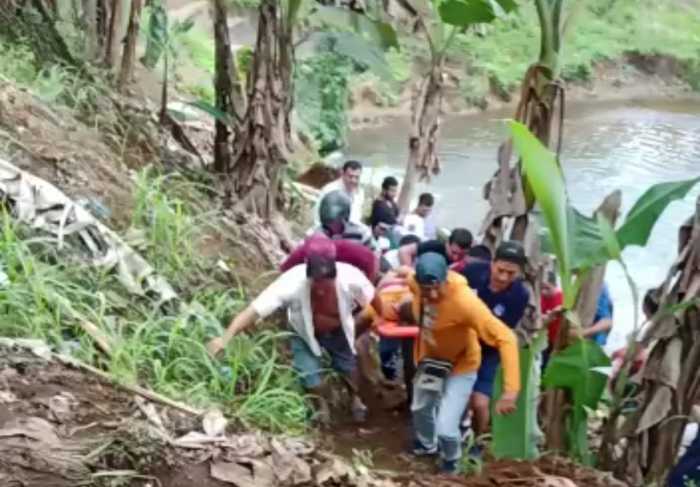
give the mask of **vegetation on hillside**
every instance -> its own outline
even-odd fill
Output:
[[[556,9],[563,1],[491,1],[484,17],[460,15],[486,8],[484,2],[453,0],[451,16],[444,14],[438,1],[432,19],[418,18],[423,39],[405,25],[395,25],[378,15],[329,7],[310,0],[216,0],[215,41],[184,18],[170,24],[161,3],[132,1],[120,66],[109,53],[114,35],[96,27],[104,18],[86,6],[79,12],[52,12],[39,0],[34,5],[17,7],[18,28],[0,38],[0,72],[47,103],[68,107],[101,136],[115,129],[105,119],[128,98],[137,64],[136,47],[146,47],[145,64],[162,82],[161,110],[146,115],[159,134],[146,141],[160,148],[133,166],[133,189],[133,211],[123,236],[178,290],[179,300],[165,305],[127,294],[113,274],[97,271],[13,221],[10,206],[0,216],[0,253],[6,281],[0,288],[0,301],[5,319],[0,323],[0,335],[42,338],[60,350],[106,370],[118,381],[144,384],[159,393],[198,405],[218,405],[242,426],[298,433],[308,428],[310,411],[282,343],[283,334],[269,327],[236,337],[221,359],[212,359],[203,346],[209,338],[217,335],[248,298],[245,291],[254,284],[238,282],[239,269],[220,252],[206,253],[207,237],[219,237],[229,246],[234,241],[221,236],[224,221],[242,233],[235,245],[250,246],[271,265],[289,247],[290,167],[301,145],[324,152],[340,146],[348,129],[350,86],[359,81],[374,81],[385,104],[396,103],[409,84],[424,76],[423,90],[412,108],[415,124],[408,143],[417,148],[407,167],[428,173],[439,169],[436,156],[445,72],[455,75],[468,102],[482,105],[491,93],[506,97],[522,83],[526,86],[516,114],[515,146],[520,158],[511,168],[511,141],[504,143],[498,163],[513,170],[505,195],[518,180],[520,210],[499,213],[491,228],[502,233],[511,228],[510,238],[524,240],[536,200],[542,210],[557,254],[565,296],[565,329],[576,329],[577,297],[593,272],[628,244],[640,244],[665,206],[697,180],[641,199],[616,235],[612,221],[587,219],[586,237],[596,234],[593,257],[605,256],[577,269],[569,259],[576,245],[589,243],[568,226],[576,211],[568,207],[563,184],[551,184],[558,167],[556,130],[555,108],[563,103],[560,78],[582,81],[594,80],[596,63],[633,54],[674,58],[676,74],[699,87],[698,10],[666,0],[571,2],[565,21]],[[590,367],[608,364],[600,349],[570,342],[568,336],[557,344],[545,381],[548,387],[572,389],[574,397],[552,402],[562,415],[548,424],[560,439],[548,445],[584,461],[592,461],[586,441],[589,411],[598,405],[606,380]],[[190,100],[215,119],[216,135],[205,133],[209,147],[203,157],[167,105],[169,80]],[[258,8],[260,27],[255,45],[231,55],[226,9],[232,6]],[[203,163],[202,168],[168,172],[171,144]],[[119,144],[112,144],[115,166],[123,161],[123,152],[138,142],[127,137],[140,126],[126,122]],[[531,402],[516,428],[525,443],[531,440],[537,413]],[[182,82],[177,73],[193,67],[206,74],[200,83]],[[111,345],[106,352],[88,330],[96,327]],[[520,404],[536,397],[540,387],[530,381]],[[12,148],[23,145],[10,134],[0,132]],[[546,15],[536,14],[533,3],[550,7]],[[49,51],[41,34],[57,41]],[[536,348],[525,362],[534,370]],[[547,30],[553,35],[540,45],[540,33]],[[0,25],[7,25],[8,12],[0,12]],[[572,24],[564,43],[557,36]],[[144,168],[150,162],[159,165],[155,171]],[[299,141],[310,134],[311,144]],[[529,447],[523,456],[536,456]],[[48,155],[45,162],[60,165]]]
[[[129,295],[113,273],[106,273],[76,261],[66,252],[58,252],[27,229],[16,225],[5,212],[1,217],[0,253],[7,282],[0,290],[4,318],[0,324],[0,336],[44,339],[59,350],[103,367],[118,380],[127,384],[143,384],[162,394],[200,406],[219,406],[242,426],[255,426],[277,431],[301,431],[306,427],[307,415],[305,400],[294,373],[280,356],[285,353],[281,345],[283,334],[273,329],[235,338],[223,357],[217,360],[211,359],[204,346],[206,340],[221,333],[233,314],[245,304],[246,290],[237,282],[235,264],[200,256],[203,236],[212,234],[207,224],[209,216],[193,203],[203,197],[195,185],[176,176],[159,176],[143,170],[137,181],[132,224],[125,237],[179,291],[179,302],[160,308],[152,300]],[[82,327],[85,322],[96,326],[112,345],[111,354],[106,357]]]

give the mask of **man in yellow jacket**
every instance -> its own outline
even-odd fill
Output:
[[[402,317],[419,324],[421,331],[414,350],[418,368],[413,385],[413,400],[411,405],[414,433],[414,455],[430,455],[439,453],[441,460],[441,472],[456,474],[461,453],[460,421],[475,382],[481,359],[479,340],[499,350],[504,376],[504,393],[494,407],[497,414],[507,414],[515,410],[517,397],[520,387],[520,376],[517,340],[510,328],[496,318],[469,287],[465,278],[459,274],[448,270],[448,263],[442,255],[430,252],[419,256],[414,276],[408,279],[413,298],[402,306]]]

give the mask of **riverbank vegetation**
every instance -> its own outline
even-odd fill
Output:
[[[438,2],[426,17],[391,19],[378,10],[351,11],[306,0],[236,1],[235,6],[256,9],[260,30],[254,43],[233,51],[227,23],[230,2],[216,1],[211,31],[169,13],[159,2],[87,2],[82,6],[37,1],[0,12],[0,26],[9,27],[0,36],[0,71],[8,88],[0,98],[3,157],[21,159],[24,168],[60,185],[80,188],[69,195],[76,199],[97,182],[84,172],[87,164],[104,169],[110,185],[126,188],[119,218],[101,215],[177,291],[177,299],[166,303],[129,293],[113,273],[96,269],[60,241],[15,222],[12,203],[1,213],[0,255],[2,271],[0,336],[42,338],[54,348],[101,369],[119,382],[146,386],[159,394],[203,408],[218,407],[239,427],[290,433],[309,432],[312,413],[282,344],[285,334],[272,327],[236,336],[221,359],[210,358],[204,346],[250,298],[250,293],[296,241],[290,227],[308,202],[291,178],[303,156],[312,161],[344,144],[353,110],[361,105],[355,85],[369,86],[376,105],[400,105],[422,77],[422,88],[410,107],[416,122],[407,142],[419,148],[406,167],[427,177],[440,169],[436,154],[444,91],[467,104],[486,107],[492,97],[508,99],[521,88],[514,134],[516,159],[510,139],[501,146],[498,167],[518,204],[487,216],[487,244],[506,237],[524,241],[535,228],[535,202],[541,205],[564,287],[567,330],[576,328],[578,294],[586,285],[594,295],[601,285],[591,274],[628,243],[645,244],[643,236],[615,233],[614,219],[585,220],[599,234],[595,251],[606,250],[606,257],[572,273],[571,248],[556,239],[584,237],[566,226],[574,210],[568,208],[563,181],[555,195],[543,189],[559,169],[560,127],[555,114],[564,112],[564,81],[594,83],[600,63],[618,63],[700,87],[697,19],[700,7],[693,2],[651,1],[627,2],[595,0],[559,11],[564,2],[467,1]],[[601,350],[568,338],[560,340],[544,380],[546,387],[559,390],[549,405],[556,417],[547,419],[547,447],[592,464],[587,442],[589,410],[598,406],[606,380],[590,367],[609,365]],[[538,411],[527,400],[537,400],[534,347],[526,358],[522,422],[500,430],[519,434],[528,452],[503,454],[508,457],[536,457],[532,447]],[[694,180],[632,210],[644,213],[647,235],[657,215]],[[41,101],[18,115],[11,110],[25,92]],[[616,389],[609,446],[613,447],[622,397]],[[657,465],[639,467],[638,477],[662,478],[665,470]],[[58,154],[59,145],[75,131],[89,135]],[[40,145],[42,122],[56,128],[55,139]],[[89,139],[109,154],[98,160],[86,154]],[[145,79],[157,80],[155,96],[143,97]],[[666,304],[691,306],[677,291]],[[673,415],[688,415],[687,402],[680,401]],[[661,431],[668,415],[665,410],[654,426]],[[527,276],[536,291],[541,272]],[[124,14],[121,36],[112,26]],[[681,313],[678,322],[688,329],[689,316]],[[677,422],[667,437],[677,441]],[[654,401],[656,383],[644,398]],[[198,108],[197,117],[182,108]],[[175,110],[168,101],[183,101]],[[641,433],[630,438],[643,444]],[[231,256],[245,249],[245,258]],[[536,175],[540,163],[550,164]]]

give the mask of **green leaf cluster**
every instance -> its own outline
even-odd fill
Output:
[[[532,189],[546,232],[547,248],[556,255],[558,268],[564,294],[564,309],[573,322],[579,322],[573,311],[581,285],[590,269],[611,260],[618,260],[626,271],[621,255],[625,248],[632,245],[645,245],[657,220],[671,202],[683,198],[699,182],[700,178],[657,184],[651,187],[638,199],[617,229],[600,214],[593,217],[584,216],[570,204],[560,166],[555,154],[546,148],[523,124],[512,121],[510,127],[514,146],[522,162],[523,175]],[[588,340],[580,340],[552,357],[545,372],[544,383],[545,388],[563,388],[572,391],[573,408],[568,420],[568,451],[579,460],[590,461],[587,442],[587,410],[596,408],[606,384],[606,378],[594,368],[609,365],[609,360],[600,346]],[[532,452],[521,443],[518,449],[502,451],[519,458],[529,458]],[[528,431],[528,423],[521,417],[516,431]],[[503,436],[508,432],[495,425],[494,430]],[[497,436],[495,443],[507,441],[506,437]]]

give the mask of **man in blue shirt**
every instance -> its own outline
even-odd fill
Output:
[[[613,324],[613,306],[611,297],[606,283],[604,282],[598,299],[596,311],[592,324],[582,330],[582,336],[595,342],[602,347],[606,344],[608,336]]]
[[[522,318],[529,300],[529,293],[521,279],[522,271],[526,261],[525,251],[521,243],[514,241],[507,241],[500,244],[496,250],[493,262],[472,260],[462,269],[462,273],[467,279],[469,285],[490,309],[494,315],[511,328],[515,328]],[[481,343],[482,359],[470,401],[473,429],[476,436],[486,433],[489,429],[490,415],[489,407],[496,371],[500,362],[500,356],[496,349]]]

